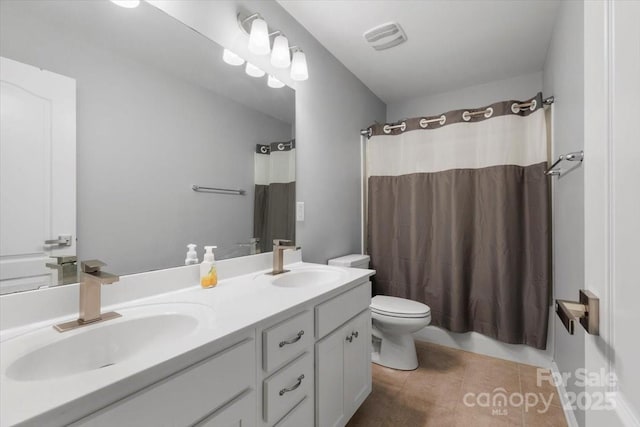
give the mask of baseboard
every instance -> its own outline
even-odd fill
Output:
[[[557,388],[567,423],[568,427],[579,427],[579,425],[575,415],[571,404],[570,404],[566,389],[563,383],[561,381],[560,384],[557,384]],[[555,378],[562,378],[561,374],[558,367],[555,362],[552,361],[551,365],[551,369]]]
[[[640,427],[640,416],[633,408],[629,403],[624,394],[619,391],[616,394],[616,412],[621,421],[624,426],[629,427]]]
[[[517,345],[504,343],[475,332],[461,333],[454,333],[438,327],[432,326],[427,327],[413,334],[415,339],[467,351],[526,364],[547,368],[551,368],[552,359],[552,353],[550,349],[544,350],[540,350],[524,345]]]

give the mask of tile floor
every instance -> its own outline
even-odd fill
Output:
[[[423,342],[416,342],[420,367],[414,371],[397,371],[373,364],[373,391],[349,422],[347,427],[418,427],[435,426],[439,427],[458,426],[471,427],[532,426],[539,427],[567,425],[555,386],[546,380],[538,387],[536,367],[481,355]],[[507,396],[508,402],[499,407],[500,399],[493,399],[501,394]],[[518,401],[521,397],[529,401],[531,405]]]

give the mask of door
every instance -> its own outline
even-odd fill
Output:
[[[343,352],[346,334],[346,328],[344,325],[316,344],[316,426],[321,427],[330,427],[341,426],[346,423],[343,382],[344,377]]]
[[[75,255],[76,209],[76,133],[75,80],[15,61],[0,57],[0,257],[0,294],[46,286],[52,283],[53,271],[45,266],[52,256]],[[59,236],[67,240],[61,244],[44,242],[59,240]]]
[[[610,1],[598,1],[584,3],[585,54],[585,286],[600,298],[600,336],[585,336],[585,354],[586,370],[590,378],[586,385],[584,400],[576,402],[585,407],[585,426],[640,426],[640,344],[638,337],[640,288],[637,268],[640,239],[640,152],[638,124],[640,113],[640,47],[640,2]]]
[[[347,417],[350,418],[371,391],[371,336],[370,329],[371,321],[369,308],[348,323],[347,324],[345,333],[352,338],[344,343],[344,396],[345,402],[344,406]]]

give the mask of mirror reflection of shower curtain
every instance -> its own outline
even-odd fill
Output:
[[[539,93],[530,108],[516,108],[517,100],[491,104],[491,113],[468,115],[463,109],[446,113],[444,123],[433,120],[426,127],[420,126],[420,118],[405,120],[406,131],[395,130],[385,133],[382,124],[371,127],[373,135],[367,143],[368,211],[368,248],[375,271],[375,292],[419,301],[431,306],[432,324],[456,332],[474,331],[508,343],[524,344],[541,349],[546,348],[550,290],[550,227],[549,186],[544,172],[547,165],[547,133],[542,97]]]
[[[254,155],[255,171],[254,228],[253,237],[259,239],[258,246],[261,252],[272,251],[273,239],[285,239],[295,241],[295,140],[285,142],[277,142],[263,145],[258,144]]]

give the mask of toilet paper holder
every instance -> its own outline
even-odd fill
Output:
[[[569,334],[573,335],[575,331],[575,325],[577,319],[590,335],[599,335],[599,298],[594,294],[587,290],[579,290],[579,302],[560,299],[556,300],[556,312]]]

